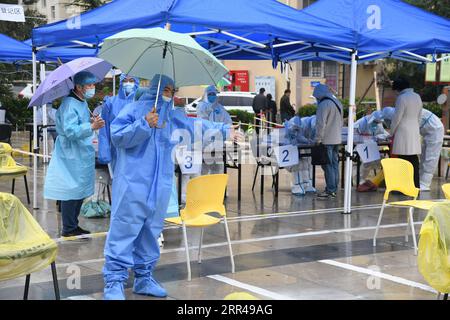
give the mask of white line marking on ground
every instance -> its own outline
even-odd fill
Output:
[[[399,277],[376,271],[361,267],[356,266],[349,264],[344,263],[333,260],[320,260],[318,262],[349,270],[369,275],[384,279],[400,284],[416,288],[433,293],[437,294],[437,291],[431,287],[427,285]]]
[[[211,275],[206,277],[216,280],[227,284],[236,287],[267,297],[276,300],[293,300],[292,298],[261,288],[251,285],[226,277],[219,275]]]
[[[62,300],[96,300],[95,298],[85,295],[80,295],[78,296],[71,296],[64,299]]]
[[[350,228],[327,230],[315,231],[282,235],[267,237],[248,239],[239,240],[231,241],[231,245],[250,243],[260,242],[265,241],[286,239],[291,238],[297,238],[301,237],[321,235],[326,234],[341,233],[359,231],[373,230],[377,227],[373,226],[374,227],[366,227]],[[65,263],[57,264],[58,267],[63,266],[68,266],[74,264],[86,264],[91,263],[100,262],[104,261],[104,258],[89,260],[77,261],[70,263]],[[162,249],[160,254],[164,254],[176,252],[184,252],[186,248],[182,247],[177,248],[169,249]],[[381,225],[379,229],[384,229],[400,227],[404,227],[409,225],[405,223],[399,224]],[[216,247],[227,246],[228,244],[226,241],[221,243],[215,243],[201,246],[204,248],[212,248]],[[188,250],[196,250],[199,248],[196,246],[191,246]],[[416,222],[413,224],[418,225],[422,223],[422,221]]]

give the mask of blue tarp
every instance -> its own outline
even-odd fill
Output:
[[[23,43],[0,33],[0,62],[12,63],[25,60],[32,60],[32,52],[30,47]]]
[[[353,32],[354,49],[367,53],[407,50],[419,54],[450,53],[450,20],[433,14],[399,0],[319,0],[302,11],[328,21],[332,21]]]

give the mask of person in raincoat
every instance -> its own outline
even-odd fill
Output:
[[[58,136],[56,140],[54,151],[49,166],[44,185],[44,199],[61,200],[61,208],[63,227],[62,234],[65,237],[90,233],[78,226],[78,217],[84,199],[94,194],[95,164],[95,153],[93,143],[94,131],[104,127],[104,122],[99,115],[91,119],[87,101],[95,95],[95,84],[98,80],[92,73],[84,71],[77,73],[74,77],[75,88],[65,97],[56,113],[56,129]]]
[[[289,120],[286,120],[284,125],[285,127],[287,141],[292,145],[298,146],[303,145],[310,145],[314,144],[314,139],[315,129],[313,125],[315,126],[315,116],[305,117],[295,116]],[[291,192],[295,195],[303,195],[306,193],[313,193],[317,191],[313,186],[312,181],[312,168],[311,159],[306,157],[301,157],[298,164],[290,167],[285,168],[291,173]],[[306,150],[301,150],[301,153],[306,153]]]
[[[111,141],[117,149],[117,158],[113,188],[112,215],[104,252],[105,260],[103,271],[105,284],[104,299],[124,299],[124,285],[128,277],[128,269],[133,268],[135,275],[133,292],[137,294],[165,297],[168,292],[153,278],[153,271],[160,255],[160,250],[157,240],[162,231],[173,184],[174,168],[173,149],[178,141],[171,138],[176,130],[185,130],[192,135],[198,120],[203,133],[207,130],[219,131],[225,137],[236,137],[232,126],[187,117],[173,109],[174,81],[167,76],[155,75],[151,82],[149,93],[142,96],[139,101],[126,105],[111,124]],[[158,96],[158,85],[160,81],[160,88]]]
[[[215,86],[211,85],[205,89],[203,100],[198,105],[197,116],[201,119],[228,124],[232,124],[232,120],[229,114],[221,104],[217,100],[218,91]],[[223,145],[213,144],[204,144],[204,162],[202,168],[202,175],[224,173],[223,153]]]
[[[430,111],[426,109],[422,109],[420,116],[419,129],[422,140],[422,152],[420,158],[420,165],[419,169],[420,175],[420,187],[421,191],[429,191],[434,173],[438,165],[444,137],[444,127],[440,119]],[[383,121],[389,129],[395,113],[395,108],[391,107],[386,107],[381,111],[377,111],[376,116],[383,120]]]
[[[110,126],[112,122],[116,117],[120,111],[125,105],[134,101],[135,94],[139,86],[139,79],[122,73],[120,76],[120,85],[117,95],[106,100],[103,106],[101,114],[102,119],[105,121],[105,127],[99,131],[99,144],[98,159],[99,163],[104,164],[111,163],[113,173],[116,160],[116,151],[110,140]]]

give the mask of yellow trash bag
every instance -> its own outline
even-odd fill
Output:
[[[0,143],[0,180],[10,180],[22,176],[26,175],[28,168],[24,166],[17,165],[17,164],[11,155],[12,151],[12,147],[6,143]]]
[[[430,209],[420,231],[420,238],[418,252],[418,266],[420,272],[431,287],[442,293],[450,293],[450,257],[449,253],[450,245],[450,204],[437,204]]]
[[[0,193],[0,280],[5,280],[20,277],[35,272],[39,271],[49,266],[56,258],[58,248],[56,242],[52,240],[40,226],[22,203],[13,195],[5,193]]]

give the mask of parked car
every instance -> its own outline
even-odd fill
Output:
[[[254,113],[252,107],[253,99],[257,93],[251,92],[243,92],[231,91],[222,92],[218,93],[218,102],[224,106],[227,111],[232,110],[238,110],[245,111],[250,113]],[[204,98],[199,96],[195,101],[191,103],[186,106],[186,111],[188,115],[196,115],[197,109],[196,110],[198,103]]]

